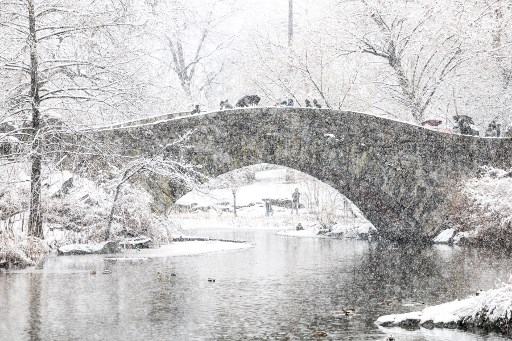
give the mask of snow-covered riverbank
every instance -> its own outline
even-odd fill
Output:
[[[488,331],[495,331],[503,334],[512,335],[512,285],[508,285],[501,288],[475,293],[475,295],[467,298],[425,308],[421,311],[416,311],[408,313],[382,316],[376,320],[376,324],[385,327],[400,327],[409,328],[413,327],[440,328],[450,328],[471,329],[476,328]]]
[[[104,254],[108,255],[108,259],[122,260],[127,259],[143,259],[165,257],[170,257],[190,255],[195,255],[214,252],[230,251],[250,248],[254,246],[252,243],[244,242],[221,240],[196,240],[184,241],[180,240],[175,242],[157,247],[140,249],[136,248],[124,249],[120,249],[111,242],[107,242],[96,244],[77,244],[64,246],[59,249],[59,254],[65,256],[69,255],[100,254]],[[107,248],[105,244],[109,244]]]
[[[155,248],[135,250],[126,250],[116,258],[128,257],[132,256],[149,258],[168,257],[191,255],[195,255],[207,253],[240,250],[246,249],[254,247],[252,243],[220,241],[212,240],[214,241],[191,241],[177,242]]]

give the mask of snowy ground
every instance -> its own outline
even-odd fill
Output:
[[[265,214],[265,208],[262,199],[290,199],[294,189],[300,187],[297,183],[285,183],[286,169],[275,169],[277,170],[262,171],[255,174],[255,182],[250,184],[240,186],[237,191],[237,206],[243,206],[254,205],[243,209],[243,216],[261,216]],[[194,209],[201,208],[213,208],[220,211],[224,208],[232,209],[233,198],[232,189],[228,187],[209,190],[205,189],[201,191],[195,190],[188,193],[182,197],[177,201],[177,205],[194,205]],[[280,215],[287,210],[274,206],[275,211],[274,215]],[[305,199],[306,194],[304,192],[301,199]]]
[[[233,196],[230,188],[216,188],[190,192],[178,200],[177,204],[190,207],[192,212],[177,214],[173,218],[184,230],[195,229],[268,229],[279,230],[278,234],[299,237],[338,237],[342,235],[349,238],[358,238],[361,233],[366,234],[373,227],[350,202],[334,189],[308,176],[295,171],[281,168],[255,171],[254,179],[251,183],[240,186],[237,191],[237,218],[233,213]],[[299,209],[299,215],[292,214],[292,209],[273,205],[273,216],[266,216],[264,200],[269,199],[279,201],[291,200],[292,193],[297,187],[301,195],[301,203],[304,207]],[[331,233],[326,233],[319,222],[326,214],[330,214],[330,219],[334,218],[338,223],[331,227]],[[296,231],[296,227],[299,223],[304,227],[304,231]],[[322,213],[311,213],[312,208]],[[325,233],[319,236],[321,229]],[[354,213],[359,216],[354,217]]]
[[[297,188],[301,194],[300,202],[305,208],[301,210],[303,214],[306,207],[309,211],[313,206],[321,210],[340,210],[343,206],[346,199],[333,188],[305,174],[283,167],[259,171],[251,167],[247,167],[248,171],[254,173],[254,180],[250,180],[237,186],[236,196],[238,211],[242,209],[244,217],[260,217],[265,216],[264,199],[277,200],[291,200],[293,191]],[[178,200],[176,205],[191,206],[193,211],[201,209],[205,211],[210,210],[218,213],[232,209],[233,201],[232,186],[225,183],[232,181],[228,174],[221,176],[228,180],[213,180],[209,190],[207,187],[189,192]],[[274,216],[286,216],[291,214],[291,209],[273,205]],[[358,214],[357,208],[348,203],[347,205]],[[242,176],[238,175],[234,178]]]
[[[381,326],[390,327],[398,326],[403,327],[417,327],[421,326],[430,327],[447,327],[451,328],[478,327],[488,330],[492,330],[504,333],[509,333],[509,325],[512,320],[512,284],[501,288],[475,293],[475,295],[462,300],[458,300],[426,308],[421,311],[417,311],[403,314],[381,316],[375,323]]]

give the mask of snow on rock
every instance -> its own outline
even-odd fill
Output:
[[[455,230],[452,228],[441,231],[434,239],[434,242],[437,243],[444,244],[448,244],[452,242],[453,242],[453,237],[455,233]]]
[[[192,255],[215,252],[226,251],[230,251],[251,248],[255,245],[248,243],[217,241],[184,241],[182,242],[176,242],[153,249],[141,249],[140,251],[128,250],[124,253],[126,256],[135,255],[139,257],[153,258],[179,256]]]
[[[240,187],[237,192],[237,206],[248,206],[252,204],[261,203],[263,198],[272,199],[279,199],[286,198],[291,200],[291,195],[298,184],[289,184],[275,183],[270,181],[268,182],[258,182]],[[196,207],[205,207],[222,206],[231,207],[233,198],[232,190],[229,188],[221,188],[205,192],[193,191],[178,199],[177,204],[180,205],[193,205]]]
[[[117,242],[109,241],[100,243],[80,244],[72,244],[63,246],[58,249],[58,255],[71,255],[94,254],[108,254],[115,253],[119,252],[119,246]]]
[[[453,243],[456,244],[462,244],[467,240],[469,240],[477,236],[479,232],[476,228],[475,230],[463,232],[459,232],[454,235],[453,238]]]
[[[300,213],[305,213],[311,211],[331,210],[341,214],[340,205],[345,199],[333,188],[313,178],[294,170],[282,168],[278,168],[263,170],[251,169],[254,179],[248,180],[245,184],[238,186],[236,192],[237,214],[245,216],[265,216],[265,201],[270,199],[275,215],[290,215],[292,194],[297,187],[301,194],[300,201],[301,205]],[[207,188],[197,189],[186,194],[177,200],[176,205],[194,213],[199,211],[215,213],[222,212],[231,212],[233,208],[233,193],[228,181],[219,181],[222,176],[211,181]],[[351,207],[353,211],[357,213],[357,208]],[[314,207],[315,203],[320,207]]]
[[[151,238],[142,235],[137,237],[132,238],[128,238],[120,242],[119,245],[124,248],[148,248],[152,240]]]
[[[428,327],[471,328],[475,327],[484,329],[490,331],[495,331],[507,334],[512,332],[512,284],[507,286],[478,293],[474,296],[462,300],[458,300],[426,308],[421,311],[391,315],[380,316],[375,323],[380,326],[389,327],[397,326],[404,327],[417,327],[421,326]]]

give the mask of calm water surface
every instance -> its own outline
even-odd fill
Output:
[[[355,241],[324,239],[304,239],[274,235],[274,231],[226,230],[192,231],[198,235],[255,241],[255,248],[231,252],[221,252],[202,255],[129,261],[112,261],[100,256],[51,257],[41,269],[0,274],[0,340],[257,340],[301,340],[314,339],[312,332],[320,330],[327,332],[329,340],[384,340],[390,333],[398,340],[500,340],[505,339],[495,334],[482,335],[448,330],[425,330],[379,329],[373,322],[381,315],[423,309],[411,305],[418,301],[431,305],[474,294],[477,290],[493,288],[502,281],[508,281],[512,270],[512,260],[506,255],[483,250],[438,246],[421,250]],[[355,308],[356,315],[345,317],[341,312],[342,307]],[[112,274],[100,274],[105,267],[112,270]],[[208,283],[207,277],[216,278],[216,283]],[[97,269],[98,275],[90,275],[90,269]],[[158,280],[158,271],[165,275]]]

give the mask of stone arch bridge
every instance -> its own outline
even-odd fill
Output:
[[[451,200],[464,179],[474,177],[481,166],[486,165],[507,169],[512,167],[512,139],[496,138],[482,138],[437,132],[414,125],[361,113],[312,108],[247,108],[188,115],[170,115],[98,129],[93,132],[99,140],[120,142],[124,152],[132,155],[151,154],[187,131],[195,130],[189,142],[192,148],[186,152],[192,162],[203,165],[203,171],[210,176],[216,176],[238,168],[260,163],[268,163],[289,167],[310,175],[330,185],[350,199],[386,238],[397,240],[412,240],[432,238],[449,222]]]

